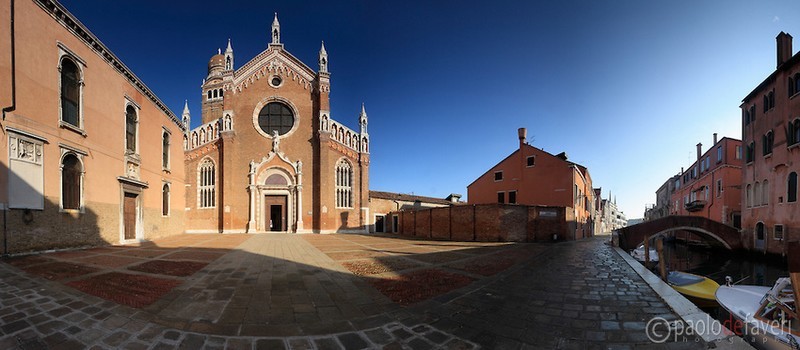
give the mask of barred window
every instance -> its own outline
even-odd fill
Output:
[[[165,132],[163,132],[162,139],[162,168],[165,169],[169,169],[169,159],[170,137],[169,133]]]
[[[170,204],[169,206],[170,198],[170,189],[168,184],[164,184],[162,190],[162,216],[169,216],[169,212]]]
[[[353,208],[352,198],[353,174],[352,166],[346,160],[342,159],[337,164],[335,169],[336,173],[336,186],[335,190],[336,194],[336,208]]]
[[[74,61],[65,57],[61,63],[61,120],[64,122],[79,128],[81,127],[79,114],[80,112],[80,73],[78,68]]]
[[[81,197],[81,177],[82,167],[78,158],[73,154],[67,154],[62,161],[62,209],[80,209]]]
[[[135,153],[137,149],[136,140],[137,117],[136,112],[134,107],[129,105],[126,109],[126,148],[127,151]]]
[[[208,158],[201,162],[198,168],[198,192],[199,197],[198,200],[198,208],[211,208],[215,207],[215,164]]]

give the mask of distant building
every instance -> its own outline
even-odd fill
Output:
[[[387,217],[389,213],[404,210],[417,210],[441,207],[445,207],[453,205],[464,204],[460,202],[461,194],[451,194],[445,199],[407,194],[379,191],[370,191],[369,194],[370,205],[374,218],[370,232],[397,232],[399,225],[398,216],[394,215]]]
[[[777,254],[786,254],[786,242],[800,240],[800,204],[798,200],[798,175],[800,168],[800,120],[800,55],[792,53],[792,35],[782,32],[776,37],[777,51],[777,68],[744,98],[741,105],[742,115],[742,130],[745,162],[743,174],[744,181],[741,193],[743,198],[742,229],[745,245],[755,250]]]
[[[492,203],[566,207],[572,211],[574,216],[574,239],[593,236],[594,232],[595,203],[591,177],[587,167],[568,161],[566,153],[554,155],[525,143],[527,129],[521,128],[518,133],[519,139],[519,148],[475,180],[468,187],[468,203],[473,204],[488,204]]]
[[[684,171],[672,178],[670,215],[695,216],[700,216],[739,228],[741,221],[741,193],[742,145],[741,141],[726,137],[718,141],[716,132],[713,138],[713,145],[703,154],[702,149],[702,144],[697,144],[697,160]]]
[[[624,213],[620,211],[616,204],[616,199],[612,199],[611,193],[609,193],[609,199],[601,199],[601,207],[599,216],[601,223],[602,232],[608,233],[623,227],[627,226],[627,220]]]
[[[647,221],[665,217],[669,215],[673,206],[673,202],[671,196],[675,189],[676,180],[680,179],[680,175],[675,175],[665,181],[662,185],[656,192],[656,202],[652,207],[646,208],[644,216],[644,221]]]

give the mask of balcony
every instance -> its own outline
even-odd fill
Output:
[[[690,212],[695,212],[703,209],[707,203],[705,200],[696,200],[685,204],[685,209]]]

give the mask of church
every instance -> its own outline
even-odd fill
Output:
[[[281,41],[281,28],[276,14],[271,27],[271,42],[266,49],[236,69],[234,52],[229,41],[226,50],[211,57],[202,88],[201,125],[190,130],[191,116],[187,105],[183,112],[186,189],[186,233],[249,233],[273,231],[302,233],[361,232],[372,222],[369,211],[369,150],[368,117],[363,105],[357,119],[359,130],[352,130],[331,117],[329,97],[331,85],[327,54],[323,43],[319,51],[318,70],[314,70],[287,51]]]
[[[350,233],[397,232],[397,210],[451,205],[457,201],[369,190],[370,145],[367,114],[363,105],[350,117],[334,120],[330,111],[331,80],[324,43],[320,48],[314,69],[287,52],[281,40],[281,27],[276,14],[265,42],[266,49],[238,67],[231,44],[210,58],[201,89],[201,110],[192,117],[187,103],[178,116],[96,36],[57,0],[24,0],[11,7],[0,6],[0,24],[11,35],[0,35],[0,67],[0,104],[2,111],[0,142],[0,255],[111,244],[128,244],[184,233]]]

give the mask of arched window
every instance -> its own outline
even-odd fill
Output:
[[[768,205],[769,203],[769,183],[766,179],[762,184],[761,203],[763,205]]]
[[[273,131],[277,131],[279,135],[283,135],[289,132],[294,125],[295,118],[291,109],[285,104],[278,102],[270,102],[261,109],[258,115],[258,124],[262,131],[268,135],[272,135]]]
[[[61,164],[62,176],[62,209],[72,209],[76,210],[80,209],[81,201],[81,179],[82,167],[78,158],[73,154],[67,154],[63,159]]]
[[[769,100],[767,95],[764,95],[763,98],[763,112],[766,113],[769,109]]]
[[[748,184],[746,188],[746,190],[745,197],[746,195],[745,202],[747,208],[752,207],[752,185],[750,184]]]
[[[198,167],[198,208],[213,208],[215,205],[215,164],[209,159],[207,158],[202,161]]]
[[[773,149],[774,139],[774,132],[770,131],[766,134],[762,136],[762,152],[764,156],[771,154]]]
[[[170,191],[169,184],[164,184],[162,190],[162,216],[169,216],[170,202]]]
[[[794,76],[794,88],[793,92],[795,93],[800,92],[800,73],[796,73]]]
[[[800,119],[795,119],[792,123],[792,127],[793,131],[792,135],[794,139],[793,140],[793,144],[796,143],[800,142]]]
[[[80,73],[78,67],[72,59],[64,58],[61,62],[61,121],[80,128],[80,89]]]
[[[763,222],[758,222],[756,226],[756,239],[759,240],[764,240],[765,234],[765,226]]]
[[[770,91],[768,95],[769,109],[770,109],[774,108],[775,104],[774,94],[774,90],[772,91]]]
[[[219,89],[219,97],[223,97],[224,90],[223,89]]]
[[[212,92],[210,89],[207,93],[207,98],[209,101],[212,97]]]
[[[137,127],[137,118],[136,111],[134,107],[129,105],[126,109],[126,150],[132,153],[135,153],[137,149],[136,141]]]
[[[232,68],[231,65],[231,58],[232,57],[228,56],[226,58],[226,70],[230,70]]]
[[[353,176],[353,169],[349,162],[341,158],[337,164],[335,169],[336,173],[336,186],[335,190],[336,196],[336,208],[353,208],[352,198]]]
[[[170,137],[169,133],[165,132],[163,132],[162,139],[162,165],[163,169],[169,169],[169,165],[170,165],[169,161],[170,159],[169,155],[170,141]]]
[[[752,194],[752,198],[751,202],[752,206],[760,206],[761,202],[761,190],[760,183],[756,182],[754,185]]]
[[[787,202],[796,202],[797,200],[797,173],[795,172],[791,172],[788,177],[787,190]]]
[[[214,89],[216,90],[213,90],[213,97],[216,98],[218,97],[218,90]]]

